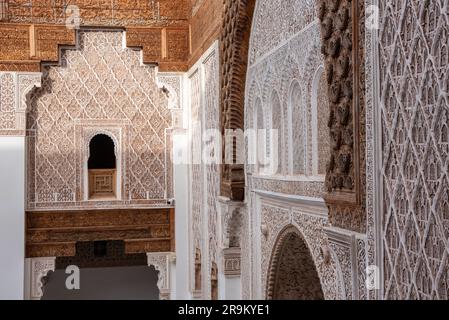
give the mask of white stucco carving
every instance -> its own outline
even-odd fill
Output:
[[[175,257],[174,253],[168,252],[170,253],[147,253],[147,260],[148,266],[153,266],[158,273],[158,280],[157,285],[159,290],[159,294],[160,300],[166,300],[170,299],[171,289],[172,284],[171,281],[170,268],[170,264],[174,261]]]

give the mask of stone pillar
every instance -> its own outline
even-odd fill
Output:
[[[171,296],[171,265],[175,260],[175,254],[170,252],[168,253],[147,253],[147,258],[148,266],[153,266],[158,273],[158,280],[157,284],[159,291],[160,300],[170,300]]]
[[[25,300],[40,300],[43,295],[43,288],[45,284],[45,278],[48,274],[49,271],[55,271],[55,265],[56,257],[46,257],[42,258],[29,258],[25,260]]]

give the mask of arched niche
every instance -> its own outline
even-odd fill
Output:
[[[266,119],[263,108],[262,101],[258,98],[255,103],[254,108],[254,120],[253,120],[255,132],[255,139],[254,143],[255,145],[254,149],[255,155],[255,170],[258,174],[262,174],[266,171],[267,153],[267,141],[268,137],[266,134],[267,125],[266,127]]]
[[[323,300],[324,296],[317,270],[310,251],[307,244],[299,230],[293,226],[289,226],[284,229],[277,238],[271,258],[266,291],[266,297],[270,300]]]
[[[289,150],[289,170],[291,175],[306,175],[306,170],[307,148],[308,150],[306,135],[306,121],[305,110],[301,95],[301,88],[298,81],[294,80],[290,85],[288,101],[289,136],[289,144],[291,147]]]
[[[324,176],[326,173],[326,163],[330,156],[330,139],[328,126],[329,114],[329,102],[326,87],[326,81],[324,67],[320,66],[315,72],[314,77],[312,82],[311,103],[312,110],[311,114],[312,128],[312,176]]]
[[[106,130],[96,130],[87,135],[85,142],[84,177],[84,200],[106,201],[117,200],[121,200],[121,155],[118,141],[114,134]]]
[[[270,133],[270,155],[272,158],[273,170],[273,174],[282,174],[282,170],[283,156],[282,158],[283,142],[284,138],[283,133],[283,122],[284,122],[281,102],[278,94],[274,89],[271,95],[271,127],[272,131]],[[276,158],[273,157],[276,155]]]

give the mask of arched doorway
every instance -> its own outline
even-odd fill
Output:
[[[88,163],[89,199],[94,200],[102,200],[117,199],[117,161],[115,151],[115,145],[113,140],[107,134],[97,134],[89,141],[89,154]]]
[[[267,299],[272,300],[324,300],[324,295],[321,286],[320,280],[313,260],[307,245],[301,234],[295,227],[292,226],[285,229],[278,238],[275,245],[272,257],[271,256],[269,275],[267,289]]]

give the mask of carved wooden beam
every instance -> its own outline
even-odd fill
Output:
[[[76,252],[75,247],[77,242],[124,240],[126,253],[168,252],[174,250],[174,209],[131,209],[127,210],[116,209],[112,210],[91,210],[67,211],[27,212],[26,243],[26,257],[65,256],[74,256]]]
[[[8,14],[9,8],[8,10],[9,4],[9,0],[0,0],[0,21],[8,21]]]
[[[155,28],[145,28],[127,27],[126,39],[128,47],[138,47],[143,49],[143,62],[150,64],[158,64],[160,71],[183,72],[188,71],[188,63],[190,52],[190,45],[189,28],[185,27]]]
[[[231,130],[244,129],[244,104],[245,86],[248,63],[248,57],[250,33],[255,4],[256,0],[224,0],[224,16],[220,39],[221,93],[221,126],[223,137],[227,130]],[[221,194],[230,199],[236,201],[244,201],[244,166],[241,164],[224,164],[222,167],[222,177]],[[234,161],[237,159],[236,151],[232,149]],[[223,164],[225,159],[227,150],[223,150]]]
[[[60,46],[76,46],[76,30],[68,29],[63,25],[5,24],[0,24],[0,71],[40,71],[40,62],[59,62]],[[182,72],[187,71],[190,52],[190,44],[189,29],[186,25],[181,27],[131,27],[127,28],[126,38],[128,47],[137,47],[143,49],[143,63],[158,64],[160,71]]]
[[[318,13],[321,24],[322,50],[325,59],[330,106],[329,124],[331,139],[331,157],[327,167],[326,186],[328,193],[325,198],[329,207],[331,223],[336,226],[362,232],[365,228],[365,205],[364,156],[365,150],[364,115],[363,38],[364,27],[360,25],[363,20],[364,8],[363,0],[320,0],[318,6]]]

